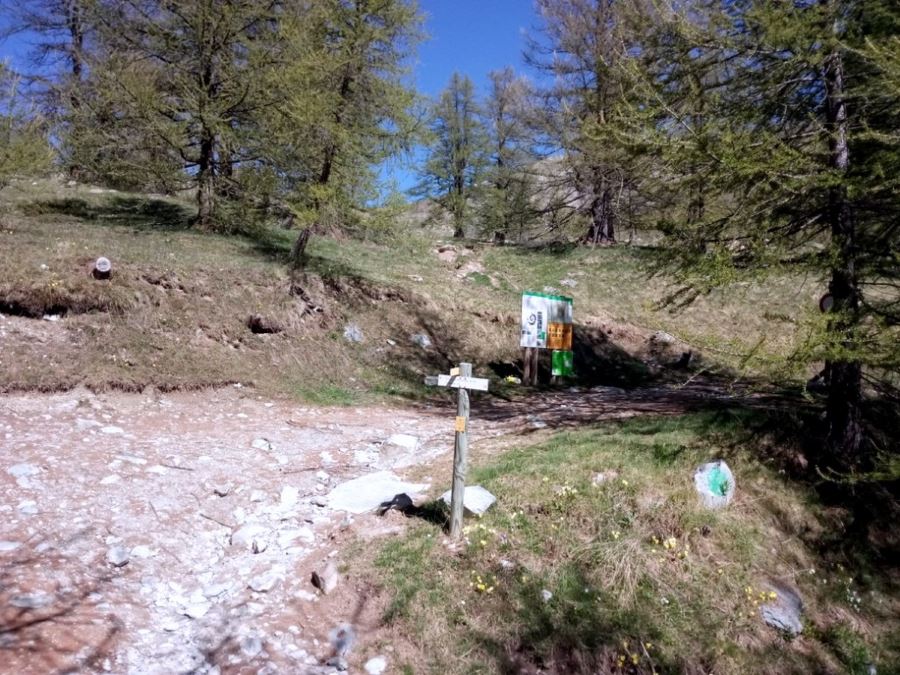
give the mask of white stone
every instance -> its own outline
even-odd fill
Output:
[[[110,425],[112,426],[105,426],[100,429],[101,433],[112,435],[119,435],[124,434],[124,430],[120,427]]]
[[[25,463],[21,463],[12,466],[7,469],[7,473],[16,478],[26,477],[36,475],[40,472],[39,468],[33,465]]]
[[[387,670],[387,662],[384,656],[376,656],[366,662],[364,666],[365,671],[370,675],[381,675]]]
[[[203,595],[208,598],[216,597],[230,590],[232,586],[232,582],[221,582],[207,585],[203,590]]]
[[[541,597],[544,602],[549,602],[553,597],[553,593],[546,589],[541,590]]]
[[[107,476],[100,480],[100,485],[108,485],[116,483],[120,481],[120,476],[116,474],[112,474]]]
[[[250,497],[250,501],[255,503],[257,502],[261,502],[266,500],[267,496],[265,492],[261,490],[252,490]]]
[[[230,541],[233,546],[237,546],[251,551],[257,553],[264,551],[268,545],[269,530],[264,526],[257,524],[247,524],[234,531],[231,536]]]
[[[106,556],[107,562],[115,567],[122,567],[128,564],[129,560],[129,552],[124,546],[118,545],[114,545],[108,549]]]
[[[276,570],[269,570],[269,571],[254,577],[249,581],[248,586],[254,591],[262,593],[270,591],[277,584],[280,579],[280,573]]]
[[[294,507],[298,503],[299,489],[293,486],[284,486],[282,489],[280,498],[281,506],[285,508],[289,508]]]
[[[298,529],[287,529],[279,533],[278,538],[278,545],[282,548],[288,548],[295,540],[300,539],[308,543],[312,543],[316,540],[313,531],[309,528],[300,528]]]
[[[130,552],[131,556],[138,558],[144,559],[153,557],[158,554],[148,546],[144,545],[139,545],[132,548]]]
[[[0,541],[0,553],[13,551],[19,548],[21,544],[19,542],[7,541]]]
[[[471,515],[482,516],[496,501],[496,497],[481,486],[467,486],[464,491],[463,502],[465,511]],[[452,497],[452,490],[448,490],[440,498],[450,506]]]
[[[331,508],[356,514],[363,513],[374,509],[384,502],[389,501],[398,493],[416,494],[428,488],[429,484],[416,484],[405,482],[391,472],[383,471],[366,475],[340,484],[329,493],[328,502]]]
[[[257,438],[252,441],[252,448],[263,451],[269,451],[273,450],[273,445],[268,439],[262,438]]]
[[[200,602],[193,602],[187,605],[182,609],[182,613],[192,619],[199,619],[205,616],[208,612],[212,605],[206,601],[202,601]]]

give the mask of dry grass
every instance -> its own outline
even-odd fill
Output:
[[[11,254],[0,259],[0,312],[40,318],[45,314],[66,314],[57,326],[42,331],[11,320],[0,365],[0,379],[5,389],[64,389],[83,383],[94,388],[196,388],[232,382],[250,383],[265,391],[345,404],[385,394],[422,397],[421,375],[465,359],[486,375],[487,364],[515,363],[519,357],[517,334],[521,290],[551,287],[573,295],[583,342],[579,356],[584,383],[632,385],[654,376],[682,376],[664,369],[686,348],[700,349],[699,367],[709,369],[743,367],[748,374],[782,374],[780,359],[794,347],[801,333],[787,322],[771,323],[769,314],[796,319],[816,295],[815,287],[792,284],[738,287],[704,298],[678,315],[656,307],[672,287],[664,277],[646,277],[653,255],[642,248],[533,250],[456,243],[456,260],[442,261],[430,231],[401,232],[383,243],[313,237],[309,265],[298,294],[283,264],[292,241],[289,231],[261,231],[253,239],[200,234],[188,228],[192,205],[173,199],[132,195],[85,186],[67,187],[55,181],[22,181],[4,190],[0,247]],[[115,274],[110,282],[96,282],[87,275],[91,263],[100,254],[113,260]],[[661,352],[648,340],[656,329],[684,338]],[[253,334],[247,324],[252,315],[283,330],[275,334]],[[348,344],[341,335],[348,321],[360,326],[366,339],[360,344]],[[434,347],[424,351],[409,340],[414,333],[428,334]],[[755,347],[754,358],[743,363],[743,356]]]

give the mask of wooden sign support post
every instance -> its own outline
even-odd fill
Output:
[[[450,536],[455,539],[461,535],[464,510],[465,478],[467,462],[468,440],[468,427],[470,408],[468,389],[487,391],[489,382],[485,379],[472,377],[472,365],[468,363],[460,363],[459,367],[452,369],[450,375],[442,375],[425,378],[425,385],[450,387],[458,389],[457,413],[455,421],[455,435],[451,501]]]

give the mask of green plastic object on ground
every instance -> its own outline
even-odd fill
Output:
[[[725,497],[728,493],[728,489],[730,481],[728,475],[723,471],[719,465],[715,465],[708,473],[708,484],[710,492],[716,496]]]
[[[552,353],[552,375],[557,376],[572,377],[574,374],[573,352],[569,351],[554,350]]]
[[[721,508],[728,505],[734,497],[735,489],[735,481],[733,473],[727,464],[722,459],[699,466],[694,475],[695,487],[704,505],[711,509]]]

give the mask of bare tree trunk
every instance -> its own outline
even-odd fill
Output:
[[[305,252],[311,233],[311,229],[307,227],[301,230],[292,247],[290,264],[293,271],[301,270],[305,264]]]
[[[829,289],[834,300],[833,311],[835,316],[829,325],[830,330],[838,334],[842,347],[852,348],[850,334],[859,321],[860,292],[855,265],[855,223],[845,186],[839,185],[830,189],[828,211],[832,241],[837,254],[832,265]],[[861,419],[862,387],[862,368],[859,361],[841,356],[825,364],[830,375],[827,406],[829,428],[828,437],[829,450],[843,466],[851,467],[857,459],[863,438]],[[830,166],[842,174],[849,169],[850,161],[847,135],[848,127],[843,66],[840,52],[836,51],[826,61],[825,72],[827,124],[830,135]]]
[[[213,210],[215,197],[214,162],[214,142],[211,130],[204,128],[201,133],[200,154],[198,165],[198,212],[196,224],[199,229],[208,230],[213,229]]]
[[[615,230],[612,203],[612,196],[609,181],[605,176],[601,176],[595,184],[595,188],[590,210],[591,221],[586,234],[582,239],[583,242],[593,245],[600,244],[610,244],[615,243]]]

